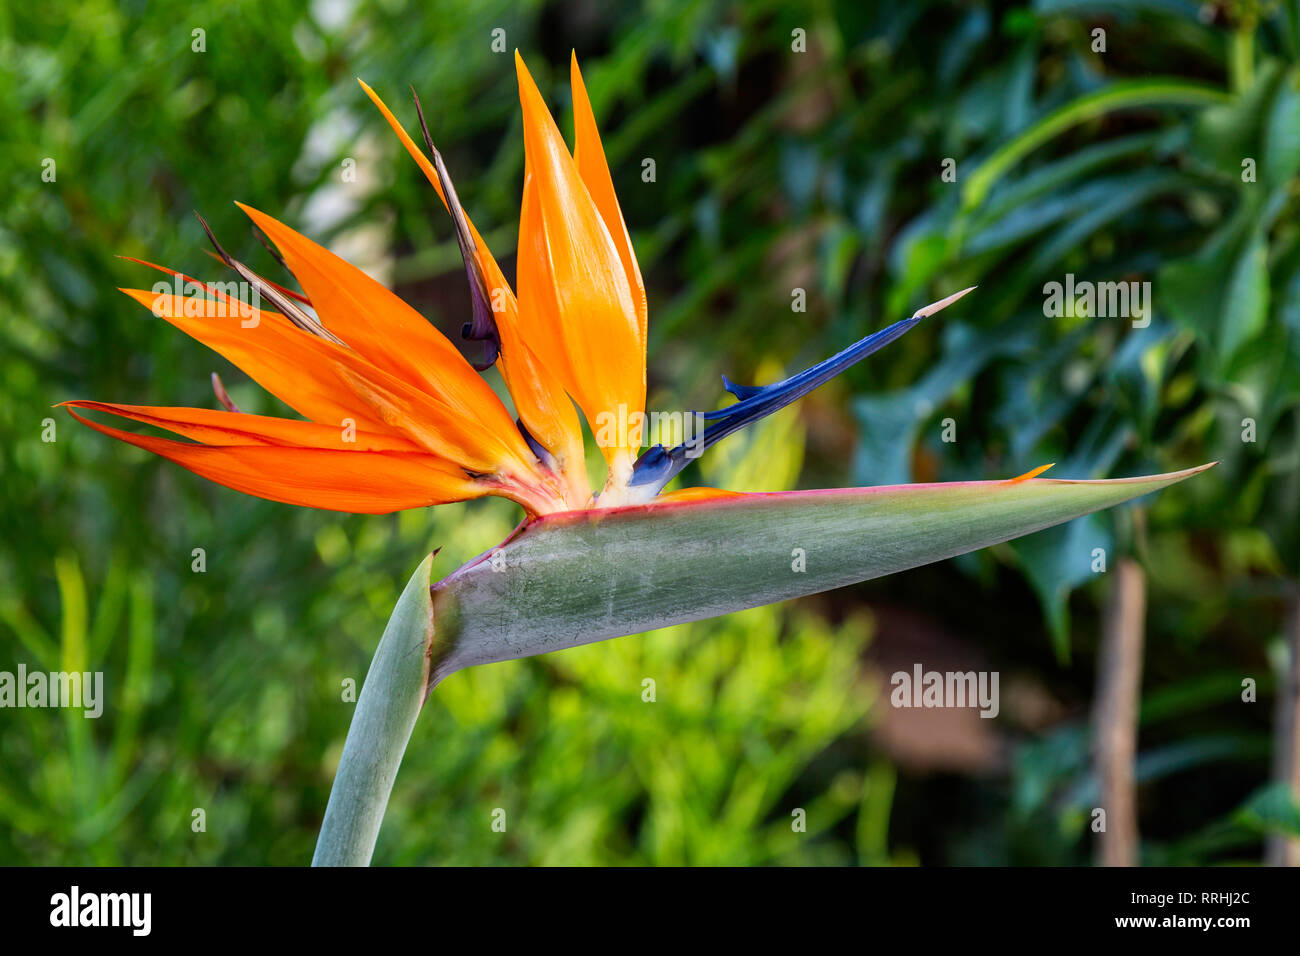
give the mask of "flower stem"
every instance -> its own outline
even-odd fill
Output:
[[[1231,35],[1228,56],[1229,78],[1232,91],[1237,94],[1245,93],[1254,83],[1255,31],[1256,25],[1252,17],[1238,25]]]
[[[312,866],[369,866],[392,786],[416,720],[427,695],[433,622],[430,583],[432,554],[417,568],[396,604],[374,656],[360,694],[324,816]]]

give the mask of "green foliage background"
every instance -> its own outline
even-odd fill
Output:
[[[155,279],[114,255],[135,255],[202,275],[217,275],[191,211],[200,209],[236,255],[275,275],[231,200],[241,199],[359,256],[450,333],[469,305],[447,216],[354,82],[363,76],[414,129],[406,88],[416,86],[464,202],[505,263],[514,244],[523,158],[512,62],[490,46],[495,28],[522,52],[566,127],[568,50],[578,50],[651,297],[651,408],[717,407],[720,373],[763,381],[826,355],[925,302],[972,283],[979,292],[745,438],[729,439],[692,479],[744,490],[1012,476],[1049,460],[1064,477],[1119,476],[1221,460],[1221,467],[1150,502],[939,565],[814,599],[452,676],[438,689],[417,725],[376,854],[377,863],[1079,863],[1089,859],[1087,719],[1106,576],[1092,572],[1093,548],[1139,557],[1151,579],[1139,773],[1145,862],[1254,861],[1268,829],[1296,829],[1297,808],[1268,785],[1272,674],[1285,602],[1300,572],[1300,190],[1300,3],[1288,2],[809,2],[480,3],[90,2],[0,6],[0,416],[4,498],[0,513],[0,668],[104,670],[109,704],[97,722],[56,711],[0,710],[0,863],[295,864],[307,862],[351,713],[340,686],[361,678],[394,598],[425,552],[441,546],[440,573],[501,540],[518,516],[504,501],[381,517],[336,516],[241,497],[82,428],[49,406],[68,397],[210,407],[214,368],[246,411],[281,411],[235,370],[113,291]],[[1023,674],[1058,704],[1049,720],[1003,715],[1004,758],[986,772],[918,771],[871,733],[881,716],[870,650],[882,607],[922,616],[1007,674]],[[1043,283],[1079,280],[1153,282],[1151,326],[1085,315],[1045,317]],[[1240,702],[1244,677],[1260,682],[1260,701]],[[792,289],[806,289],[807,312],[791,311]],[[490,829],[494,808],[507,811],[506,834]]]

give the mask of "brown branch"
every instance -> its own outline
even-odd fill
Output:
[[[1093,718],[1093,749],[1095,769],[1100,791],[1100,806],[1105,812],[1105,829],[1097,835],[1096,863],[1103,866],[1136,866],[1139,861],[1139,841],[1135,787],[1136,740],[1143,656],[1146,593],[1144,571],[1133,558],[1120,559],[1115,570],[1114,589],[1106,611],[1098,663],[1097,686]]]
[[[1289,599],[1283,633],[1285,647],[1282,669],[1278,680],[1274,738],[1274,781],[1289,788],[1292,800],[1300,801],[1300,585],[1292,589]],[[1285,834],[1273,833],[1266,840],[1265,863],[1275,866],[1300,866],[1300,841]]]

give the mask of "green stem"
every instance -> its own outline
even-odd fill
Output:
[[[1245,21],[1233,31],[1228,52],[1231,91],[1237,94],[1243,93],[1253,85],[1254,77],[1254,39],[1255,25],[1253,18]]]
[[[392,787],[416,720],[427,695],[433,622],[430,592],[432,554],[417,568],[399,599],[375,653],[360,694],[324,816],[312,866],[369,866]]]

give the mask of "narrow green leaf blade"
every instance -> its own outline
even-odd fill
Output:
[[[998,149],[966,178],[961,197],[963,210],[972,210],[981,204],[999,179],[1029,153],[1074,126],[1121,109],[1157,106],[1215,106],[1230,102],[1229,95],[1216,87],[1171,78],[1119,81],[1086,94],[1054,110]]]
[[[415,571],[395,606],[373,658],[358,700],[322,823],[312,866],[368,866],[398,768],[429,687],[428,651],[433,626],[430,583],[433,555],[429,555]]]
[[[1206,466],[1163,475],[1100,481],[1044,480],[931,484],[754,495],[549,516],[524,527],[502,546],[463,567],[434,587],[433,682],[464,667],[534,655],[709,617],[839,587],[930,563],[1018,537],[1157,491],[1210,467]]]

